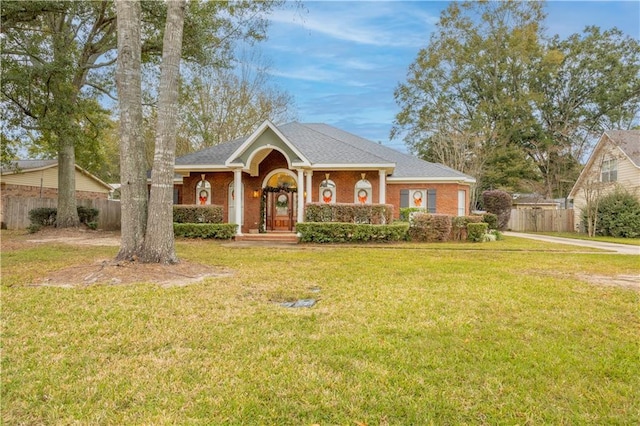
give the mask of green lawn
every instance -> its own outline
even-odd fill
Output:
[[[75,289],[28,286],[32,279],[53,270],[115,256],[118,248],[57,246],[2,252],[2,420],[4,424],[266,424],[278,425],[537,424],[640,424],[639,291],[581,282],[579,275],[640,274],[639,257],[600,253],[574,254],[574,247],[508,238],[499,242],[479,244],[401,244],[378,247],[305,246],[293,249],[239,248],[206,241],[179,241],[177,247],[181,259],[231,268],[235,274],[183,287],[164,288],[153,284],[99,285]],[[286,309],[276,303],[301,298],[319,298],[314,308]]]

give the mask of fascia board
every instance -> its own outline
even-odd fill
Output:
[[[476,179],[467,177],[454,178],[448,177],[388,177],[386,182],[392,184],[396,183],[399,184],[403,183],[407,184],[412,183],[422,184],[423,183],[463,183],[472,184],[476,183]]]
[[[311,166],[312,170],[351,170],[374,169],[383,169],[389,171],[395,170],[396,165],[395,163],[365,164],[367,163],[359,164],[328,164],[316,163]]]

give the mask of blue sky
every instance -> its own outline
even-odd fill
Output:
[[[425,47],[442,11],[447,7],[448,2],[428,1],[305,1],[301,9],[291,4],[272,15],[268,41],[258,44],[262,54],[270,60],[272,81],[278,87],[294,96],[299,122],[323,122],[402,151],[407,151],[401,139],[389,140],[389,132],[398,109],[393,97],[394,90],[399,83],[405,81],[406,71],[421,48]],[[604,29],[616,26],[624,32],[636,38],[640,38],[640,0],[595,2],[579,1],[547,2],[547,34],[558,34],[562,37],[581,31],[588,25],[596,25]]]

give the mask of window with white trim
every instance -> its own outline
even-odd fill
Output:
[[[609,159],[604,159],[602,163],[601,172],[601,182],[617,182],[617,161],[614,157]]]
[[[355,186],[354,197],[354,203],[359,204],[371,204],[372,194],[372,186],[370,182],[366,179],[362,179],[357,182]]]
[[[336,186],[333,180],[326,179],[321,182],[319,189],[319,202],[326,204],[332,204],[336,202]]]

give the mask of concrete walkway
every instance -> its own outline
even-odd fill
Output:
[[[583,240],[559,237],[534,234],[530,234],[514,232],[503,232],[504,236],[509,236],[525,238],[541,241],[564,244],[601,249],[615,252],[619,254],[640,255],[640,246],[627,245],[614,243],[585,240]]]

